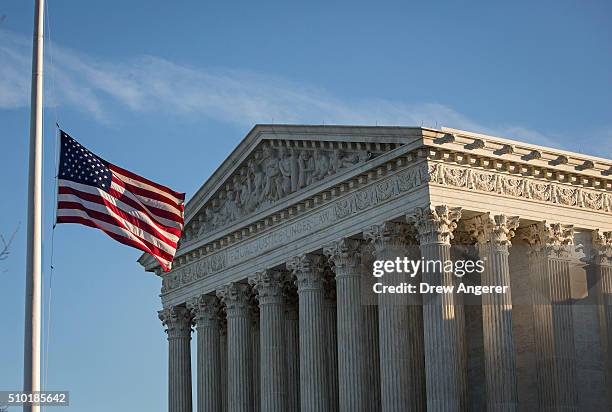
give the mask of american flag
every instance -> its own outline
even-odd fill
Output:
[[[97,156],[80,144],[66,133],[60,130],[61,139],[60,160],[58,175],[58,190],[57,223],[76,223],[100,229],[117,241],[144,251],[155,257],[165,271],[169,271],[183,227],[184,219],[184,193],[179,193],[112,164]]]

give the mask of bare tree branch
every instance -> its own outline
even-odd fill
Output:
[[[0,240],[3,244],[1,249],[0,250],[0,261],[6,260],[8,258],[10,251],[10,247],[19,229],[21,222],[19,222],[17,226],[11,235],[8,241],[7,242],[2,234],[0,234]]]

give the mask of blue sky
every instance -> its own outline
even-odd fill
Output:
[[[447,126],[488,133],[605,157],[612,156],[612,54],[612,3],[603,1],[474,2],[450,2],[212,2],[124,1],[82,2],[49,0],[51,42],[47,44],[45,131],[45,269],[49,268],[53,211],[54,125],[55,121],[91,150],[114,163],[192,195],[255,123],[331,123]],[[99,232],[70,224],[56,228],[47,388],[71,391],[71,411],[165,410],[166,402],[166,341],[156,314],[160,281],[144,271],[137,264],[138,251],[119,245]],[[0,103],[2,192],[0,230],[6,237],[21,222],[8,260],[0,262],[0,391],[21,388],[22,362],[25,226],[31,37],[34,2],[11,0],[0,3]],[[49,270],[45,272],[45,286],[49,285]]]

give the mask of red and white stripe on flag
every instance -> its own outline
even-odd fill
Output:
[[[151,254],[160,264],[165,271],[169,271],[174,257],[184,224],[184,203],[185,195],[114,165],[95,155],[61,130],[60,163],[58,173],[58,190],[57,223],[76,223],[100,229],[117,241]]]

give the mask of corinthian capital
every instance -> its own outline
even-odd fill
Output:
[[[227,317],[246,316],[248,315],[249,308],[251,301],[251,289],[249,284],[233,282],[217,292],[217,296],[224,304],[226,308]]]
[[[450,245],[450,240],[453,239],[453,233],[457,226],[457,222],[461,217],[461,213],[462,209],[460,207],[450,208],[446,205],[441,205],[433,207],[417,208],[413,214],[407,216],[407,221],[414,224],[418,233],[421,245],[436,244],[443,244]]]
[[[515,231],[518,227],[520,219],[518,216],[497,215],[493,216],[489,212],[464,221],[466,229],[474,241],[478,244],[490,243],[498,246],[511,245],[511,240],[515,235]]]
[[[360,266],[361,262],[361,249],[362,241],[355,239],[344,238],[333,242],[323,247],[323,253],[327,256],[337,269],[341,269],[349,267],[356,268]]]
[[[574,245],[574,230],[573,225],[565,225],[558,223],[547,223],[545,220],[529,226],[523,231],[521,233],[523,237],[530,245],[551,246]]]
[[[191,312],[196,322],[196,325],[200,326],[206,323],[218,321],[219,317],[220,305],[219,299],[215,296],[209,295],[201,295],[194,298],[186,305]]]
[[[520,235],[531,247],[534,252],[554,252],[558,255],[568,255],[570,246],[574,244],[574,230],[573,225],[565,225],[558,223],[549,223],[542,221],[527,227],[519,231]]]
[[[494,219],[493,226],[491,229],[491,240],[494,244],[501,245],[511,245],[511,239],[515,236],[515,232],[519,225],[520,221],[520,216],[495,215],[493,219]]]
[[[413,228],[405,223],[388,221],[367,228],[363,232],[363,237],[373,246],[373,254],[380,258],[384,254],[386,250],[391,250],[394,252],[398,249],[404,249],[408,244],[413,242],[414,235]]]
[[[297,280],[296,284],[298,288],[298,292],[309,289],[321,289],[323,285],[322,273],[324,268],[324,260],[322,256],[317,254],[304,254],[291,258],[286,264],[287,268],[290,270]]]
[[[262,304],[272,303],[276,302],[278,303],[282,302],[284,285],[286,278],[286,274],[281,271],[268,269],[257,273],[248,280],[252,287],[254,292],[257,293],[259,301]]]
[[[599,230],[593,230],[592,233],[593,253],[593,257],[594,263],[599,264],[605,264],[612,265],[612,231],[603,232]]]
[[[166,327],[166,331],[169,339],[190,337],[192,322],[193,324],[193,318],[190,310],[185,307],[179,306],[167,308],[158,311],[158,316],[162,323]]]

